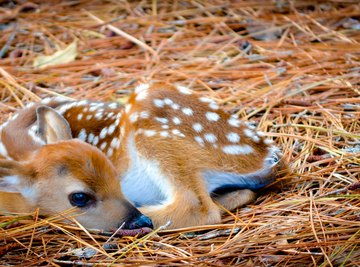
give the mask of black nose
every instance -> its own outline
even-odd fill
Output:
[[[137,229],[145,227],[152,228],[153,228],[153,226],[152,222],[150,218],[146,216],[141,214],[142,215],[138,216],[132,220],[128,223],[126,228],[131,229]]]

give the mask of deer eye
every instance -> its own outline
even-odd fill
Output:
[[[76,192],[69,195],[69,200],[72,205],[81,208],[91,204],[94,202],[94,197],[89,194],[82,192]]]

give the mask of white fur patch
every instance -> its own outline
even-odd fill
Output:
[[[160,108],[164,107],[164,101],[160,99],[154,99],[153,102],[156,107]]]
[[[11,159],[11,158],[8,154],[7,150],[5,146],[1,141],[0,144],[0,154],[7,159]],[[1,135],[1,131],[0,133]]]
[[[236,143],[240,141],[240,137],[237,133],[233,132],[231,132],[226,135],[226,136],[229,142]]]
[[[168,119],[166,118],[155,117],[155,120],[163,124],[167,124],[168,123]]]
[[[207,141],[211,143],[215,143],[217,140],[217,138],[214,134],[210,133],[206,133],[208,134],[204,134],[204,139]]]
[[[161,131],[160,133],[160,137],[161,136],[166,138],[167,137],[169,137],[169,132],[167,131]]]
[[[174,102],[171,106],[172,109],[177,110],[181,107],[177,104],[175,103]]]
[[[202,146],[204,146],[204,140],[199,136],[195,136],[194,138],[197,143]]]
[[[202,125],[199,123],[194,123],[192,126],[192,127],[196,132],[200,133],[203,129]]]
[[[191,93],[193,92],[186,87],[182,86],[178,85],[180,86],[176,86],[177,90],[181,93],[184,94],[189,95],[193,94]]]
[[[99,135],[100,140],[101,139],[104,139],[108,132],[108,128],[106,127],[104,127],[101,131]]]
[[[170,105],[170,107],[173,103],[173,101],[171,99],[167,98],[166,99],[165,97],[164,102],[166,105]]]
[[[172,132],[173,134],[179,136],[179,137],[183,137],[184,139],[185,136],[182,132],[177,129],[173,129]]]
[[[148,95],[148,91],[144,90],[142,91],[137,94],[135,99],[137,100],[135,101],[141,101],[146,99]]]
[[[81,141],[85,141],[87,137],[86,130],[85,129],[81,129],[78,135],[78,139],[83,140]]]
[[[253,148],[251,146],[247,145],[227,145],[222,148],[223,152],[230,155],[242,155],[249,154],[253,152]]]
[[[135,89],[135,93],[137,93],[137,94],[141,92],[146,91],[148,90],[150,85],[145,83],[138,85]]]
[[[193,115],[193,110],[190,108],[185,107],[187,108],[182,108],[182,112],[186,115],[191,116]]]
[[[127,198],[138,206],[160,205],[167,205],[172,203],[174,195],[172,185],[169,181],[168,177],[163,173],[158,162],[155,160],[150,160],[141,156],[138,152],[135,143],[134,138],[130,135],[127,145],[130,158],[130,168],[121,180],[122,191]]]
[[[177,117],[173,117],[173,119],[172,120],[175,125],[177,125],[181,124],[181,120]]]
[[[135,123],[137,121],[138,117],[138,113],[136,112],[132,113],[129,117],[129,119],[131,123]]]
[[[140,118],[144,119],[148,119],[150,116],[149,112],[147,111],[141,111],[140,114]]]
[[[205,115],[208,121],[217,121],[221,118],[220,117],[217,113],[211,112],[206,112],[206,113]]]
[[[144,130],[144,135],[148,137],[151,137],[155,135],[156,133],[156,131],[152,130]]]
[[[241,121],[235,118],[231,117],[230,119],[228,119],[229,126],[230,125],[234,127],[239,127],[241,125]]]

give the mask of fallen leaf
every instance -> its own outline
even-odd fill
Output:
[[[37,57],[34,61],[33,66],[37,68],[45,68],[49,66],[68,63],[72,61],[76,58],[77,54],[77,46],[76,42],[73,42],[63,50],[60,50],[51,55],[47,56],[41,56]]]

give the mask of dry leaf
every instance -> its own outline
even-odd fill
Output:
[[[60,50],[51,55],[47,56],[41,56],[37,57],[34,61],[33,66],[37,68],[45,68],[49,66],[68,63],[72,61],[76,58],[77,54],[77,46],[76,42],[73,42],[63,50]]]

